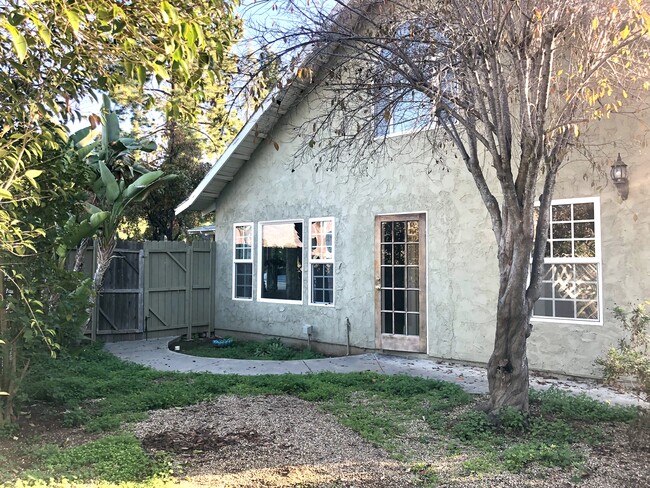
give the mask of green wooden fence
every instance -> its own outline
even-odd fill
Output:
[[[190,244],[181,242],[153,241],[138,242],[120,241],[104,281],[104,286],[98,300],[89,335],[108,341],[129,340],[209,332],[214,326],[215,242],[197,241]]]

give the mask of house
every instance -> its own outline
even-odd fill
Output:
[[[346,348],[416,353],[456,361],[486,363],[493,349],[498,281],[496,250],[489,215],[466,168],[449,151],[443,169],[436,169],[424,135],[413,136],[406,125],[392,119],[386,151],[367,160],[366,171],[352,174],[342,166],[331,172],[295,158],[304,143],[294,132],[319,104],[319,88],[307,90],[308,80],[296,78],[267,98],[191,195],[176,211],[214,212],[217,248],[216,328],[223,334],[255,334],[305,340],[310,329],[312,342],[333,350]],[[577,161],[560,169],[551,215],[553,233],[549,242],[542,296],[535,309],[534,328],[528,344],[528,358],[532,369],[582,376],[594,375],[593,361],[618,339],[621,330],[611,314],[614,307],[636,304],[650,296],[650,228],[647,151],[630,146],[620,151],[629,168],[629,197],[623,200],[607,176],[594,173],[589,163]],[[603,128],[596,137],[606,140],[638,141],[647,138],[647,125],[633,120]],[[328,62],[325,56],[316,62],[314,72]],[[606,156],[614,163],[618,150]]]

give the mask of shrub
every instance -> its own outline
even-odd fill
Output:
[[[620,323],[622,327],[626,332],[626,336],[620,339],[617,347],[611,347],[605,357],[598,358],[595,363],[602,368],[605,380],[610,383],[615,383],[626,377],[630,377],[635,383],[635,391],[638,396],[646,401],[650,401],[650,336],[648,329],[650,322],[650,316],[644,307],[650,302],[646,302],[627,312],[618,306],[614,310],[614,316]]]

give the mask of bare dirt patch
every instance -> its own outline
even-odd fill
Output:
[[[309,486],[328,486],[332,483],[354,484],[354,486],[406,486],[405,479],[410,477],[406,468],[390,458],[385,451],[370,444],[355,433],[337,422],[336,418],[319,410],[315,405],[293,397],[276,396],[243,398],[232,396],[224,396],[215,400],[184,408],[154,411],[148,419],[135,425],[133,430],[147,450],[173,452],[184,475],[214,486],[294,486],[298,484]]]

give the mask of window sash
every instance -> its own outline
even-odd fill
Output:
[[[236,300],[253,300],[253,258],[254,236],[254,227],[253,223],[237,223],[233,225],[233,267],[232,298]],[[250,265],[250,272],[243,273],[238,271],[247,267],[243,265]],[[246,243],[240,244],[236,241],[241,238],[244,239],[248,238],[250,243]],[[242,254],[237,251],[244,251],[248,250],[248,253],[244,252],[243,255],[249,257],[237,257]],[[239,229],[245,229],[243,235],[239,234]],[[238,292],[245,290],[244,295]],[[245,277],[249,277],[248,281]]]
[[[602,294],[601,238],[600,223],[600,202],[598,197],[552,200],[550,210],[550,226],[549,233],[552,237],[553,225],[564,224],[571,224],[571,237],[549,238],[549,243],[571,243],[571,253],[576,254],[576,243],[589,241],[593,242],[594,256],[588,256],[544,257],[544,265],[552,275],[550,281],[545,274],[542,283],[541,295],[536,305],[538,309],[544,306],[550,307],[549,315],[536,315],[533,311],[533,319],[541,321],[602,324],[603,303]],[[587,219],[574,219],[575,205],[588,204],[593,205],[593,218]],[[564,218],[553,221],[553,208],[571,204],[571,221]],[[593,237],[575,236],[575,226],[582,223],[593,223]],[[584,280],[579,275],[578,270],[581,265],[595,265],[595,276],[593,280]],[[592,302],[595,306],[595,318],[586,318],[588,307]],[[582,296],[592,285],[596,290],[589,299]],[[567,272],[569,277],[564,281],[558,281],[556,273]],[[572,311],[572,316],[567,315],[570,307]]]
[[[333,217],[309,218],[308,260],[309,264],[309,301],[310,305],[326,306],[333,306],[335,298],[335,275],[334,271],[335,257],[335,226]],[[315,232],[315,228],[316,224],[320,224],[317,232]],[[331,239],[328,243],[327,235],[331,235]],[[316,238],[316,248],[314,248],[313,242]],[[326,301],[326,297],[331,298]]]
[[[266,221],[258,223],[259,228],[258,255],[259,264],[257,273],[257,282],[258,286],[257,297],[258,301],[267,302],[298,304],[303,304],[304,255],[305,237],[304,221],[299,219],[291,220]],[[264,251],[265,227],[296,225],[301,224],[301,233],[300,252],[297,258],[300,264],[300,285],[299,289],[300,293],[300,298],[283,298],[263,296],[263,291],[265,288],[264,274],[269,272],[264,263]],[[284,281],[278,279],[276,284],[278,287],[274,292],[286,290],[289,284],[286,273]],[[283,238],[286,236],[275,236],[275,238]],[[267,294],[273,293],[266,290]],[[267,237],[273,238],[272,234]],[[282,249],[288,249],[283,246]]]

